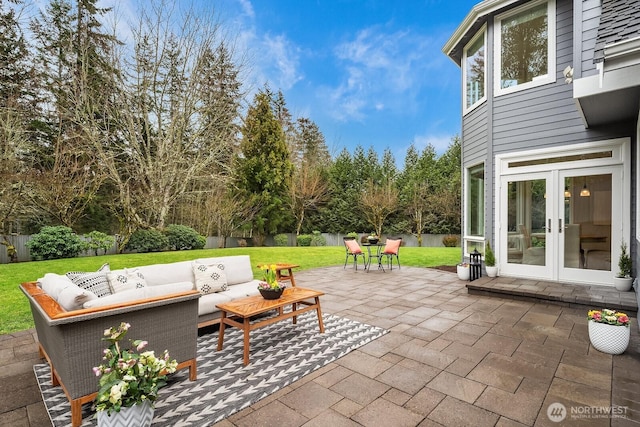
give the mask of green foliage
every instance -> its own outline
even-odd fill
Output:
[[[166,250],[169,246],[169,239],[161,232],[154,229],[139,229],[133,233],[126,246],[127,250],[135,251],[140,253],[153,252],[158,252]]]
[[[311,246],[311,242],[313,238],[313,236],[308,234],[304,234],[297,236],[297,246]]]
[[[490,242],[487,241],[485,247],[485,252],[484,257],[485,265],[490,267],[495,266],[496,261],[494,253],[491,247]]]
[[[183,250],[202,249],[206,244],[206,238],[198,233],[197,231],[190,227],[182,225],[171,224],[165,228],[164,233],[168,240],[169,249],[178,250]]]
[[[47,260],[63,258],[72,258],[77,256],[83,249],[83,244],[79,236],[73,232],[71,228],[63,226],[47,226],[42,228],[38,234],[33,235],[31,239],[26,244],[32,257],[39,260]]]
[[[326,237],[322,236],[321,232],[316,230],[317,231],[313,231],[312,237],[311,239],[310,246],[326,246],[327,242],[326,241]]]
[[[283,247],[288,246],[288,235],[286,234],[278,234],[274,236],[275,247],[276,246]]]
[[[277,232],[287,221],[291,221],[291,215],[284,214],[288,195],[288,184],[292,176],[293,166],[282,128],[271,107],[271,99],[267,93],[260,91],[254,98],[254,103],[249,107],[242,131],[242,140],[240,146],[241,154],[236,158],[237,184],[238,189],[259,208],[254,220],[256,235],[264,235]]]
[[[357,239],[358,237],[358,233],[356,232],[350,232],[345,236],[350,237]]]
[[[632,271],[632,261],[630,257],[627,252],[627,244],[623,240],[620,246],[620,251],[621,249],[618,265],[619,271],[617,277],[631,277]]]
[[[459,240],[458,236],[454,235],[447,235],[442,238],[442,242],[445,247],[457,247],[459,242]]]
[[[94,230],[84,235],[85,240],[83,249],[93,251],[96,256],[98,256],[98,251],[102,249],[104,254],[113,246],[115,242],[115,238],[104,233],[99,231]]]

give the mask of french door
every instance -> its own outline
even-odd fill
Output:
[[[617,265],[619,246],[624,230],[623,223],[625,208],[623,193],[626,187],[623,181],[623,165],[613,165],[579,167],[581,162],[550,164],[543,166],[548,170],[502,175],[499,179],[499,206],[497,235],[500,249],[499,262],[501,274],[543,280],[610,284]]]

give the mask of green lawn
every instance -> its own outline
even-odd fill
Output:
[[[34,327],[27,300],[18,287],[19,283],[36,280],[48,272],[62,274],[71,271],[95,271],[103,264],[109,262],[112,270],[159,263],[167,263],[206,257],[247,254],[251,257],[255,278],[261,277],[257,264],[277,262],[287,262],[299,264],[301,270],[326,266],[343,265],[345,258],[345,253],[342,247],[330,246],[332,247],[272,247],[216,249],[139,254],[110,255],[94,257],[86,257],[48,261],[30,262],[0,265],[0,334],[5,334]],[[428,267],[458,264],[460,257],[460,248],[431,248],[403,247],[400,252],[401,264],[407,266]]]

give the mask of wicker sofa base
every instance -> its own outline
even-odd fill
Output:
[[[179,369],[189,368],[189,379],[196,380],[196,365],[198,306],[199,291],[192,291],[110,306],[66,312],[50,297],[39,288],[35,282],[21,284],[21,289],[29,300],[38,338],[41,354],[47,361],[51,369],[53,385],[60,385],[71,404],[72,427],[80,426],[82,421],[82,405],[92,401],[96,395],[98,381],[91,369],[102,362],[102,354],[106,345],[101,339],[105,330],[124,322],[131,324],[126,338],[148,340],[148,349],[161,352],[167,349],[171,358],[177,360]]]

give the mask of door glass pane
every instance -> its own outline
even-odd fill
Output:
[[[508,183],[508,262],[529,265],[545,265],[546,241],[545,227],[546,215],[546,179],[525,181],[514,181]]]
[[[611,253],[612,183],[611,174],[598,175],[580,176],[565,178],[564,217],[565,231],[564,236],[565,242],[564,267],[611,271]]]

